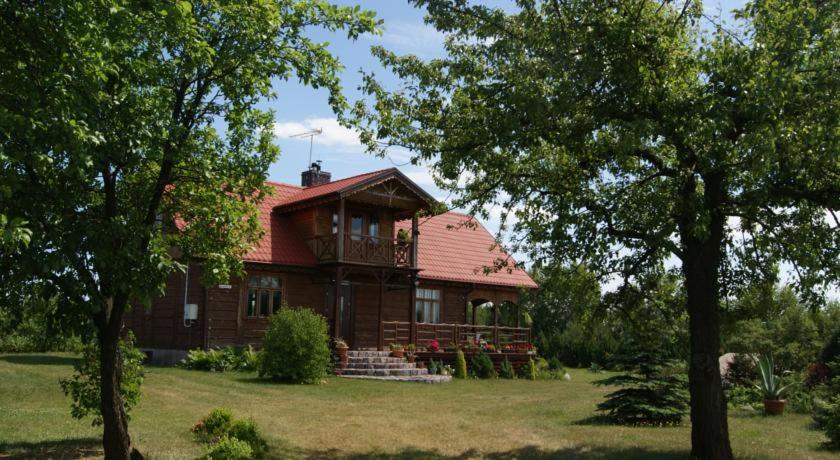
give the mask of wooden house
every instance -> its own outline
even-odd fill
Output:
[[[307,307],[327,318],[332,336],[344,338],[352,348],[369,349],[387,347],[391,342],[414,343],[420,348],[433,339],[443,344],[480,338],[500,348],[521,347],[531,342],[530,330],[521,323],[517,305],[522,289],[536,289],[534,281],[495,244],[493,236],[471,217],[453,211],[431,217],[416,217],[433,206],[434,198],[396,169],[385,169],[331,182],[330,174],[315,165],[302,173],[302,186],[269,182],[275,192],[260,205],[261,222],[266,232],[259,245],[245,257],[246,276],[208,287],[200,284],[201,264],[191,263],[187,272],[171,274],[164,297],[156,299],[150,309],[134,308],[127,319],[127,326],[134,331],[139,346],[153,354],[183,354],[183,350],[234,345],[259,347],[270,315],[284,305]],[[511,267],[488,273],[488,269],[505,259]]]

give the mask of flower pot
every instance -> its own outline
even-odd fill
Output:
[[[407,362],[410,363],[414,363],[415,361],[415,356],[413,355],[409,355],[411,356],[407,356]]]
[[[765,415],[780,415],[784,413],[785,400],[769,400],[765,399],[764,401]]]
[[[342,369],[346,368],[348,363],[348,354],[347,356],[348,347],[337,347],[336,350],[340,367]]]
[[[404,356],[404,350],[392,350],[391,352],[391,356],[397,358],[403,358]]]

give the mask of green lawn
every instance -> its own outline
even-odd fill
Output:
[[[271,444],[273,457],[356,458],[442,458],[446,457],[535,458],[595,457],[600,458],[682,458],[688,455],[690,432],[688,426],[672,428],[631,428],[591,424],[593,409],[607,389],[593,387],[590,382],[598,376],[585,370],[572,370],[572,381],[458,381],[445,385],[434,385],[350,380],[331,378],[319,386],[270,384],[245,374],[218,374],[157,367],[148,368],[141,401],[133,414],[130,427],[134,442],[148,458],[182,458],[199,456],[203,448],[191,440],[190,426],[213,407],[228,406],[238,416],[255,418]],[[0,355],[0,454],[25,457],[98,456],[98,430],[85,421],[73,420],[56,380],[71,373],[72,356],[59,354],[41,355]],[[790,414],[778,419],[740,412],[730,414],[731,438],[738,458],[831,458],[837,455],[822,449],[823,435],[809,428],[810,417]]]

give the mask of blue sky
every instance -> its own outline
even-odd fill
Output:
[[[322,160],[324,169],[331,172],[334,178],[342,178],[368,171],[396,166],[439,200],[448,196],[434,185],[427,168],[407,165],[408,156],[407,152],[393,152],[389,158],[379,158],[365,153],[353,131],[339,126],[328,104],[326,91],[308,88],[294,81],[278,82],[275,86],[279,97],[268,105],[276,111],[275,139],[282,151],[280,159],[270,168],[269,179],[297,184],[300,180],[300,173],[308,166],[309,140],[305,138],[290,138],[289,136],[315,129],[323,129],[323,134],[314,138],[313,160]],[[370,55],[371,45],[381,45],[400,54],[415,54],[424,58],[431,58],[442,54],[443,35],[423,23],[424,11],[413,7],[403,0],[333,0],[340,5],[358,5],[377,12],[377,16],[385,22],[382,36],[366,35],[352,43],[340,35],[316,30],[310,34],[315,40],[330,42],[329,48],[346,67],[341,76],[345,94],[351,102],[362,96],[357,90],[360,80],[360,69],[374,72],[380,81],[391,87],[398,85],[397,80],[380,66],[377,60]],[[706,1],[705,10],[713,15],[720,7],[725,13],[743,4],[745,0]],[[490,219],[483,222],[494,233],[498,228],[498,212],[493,212]],[[502,6],[511,5],[511,1],[497,0],[486,4]]]

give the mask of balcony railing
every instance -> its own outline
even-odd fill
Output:
[[[493,345],[496,350],[526,351],[531,349],[531,328],[520,327],[490,326],[463,324],[449,324],[415,323],[415,329],[413,335],[411,329],[411,323],[404,321],[383,321],[380,325],[381,346],[387,346],[393,343],[407,344],[413,343],[420,348],[427,347],[427,344],[433,341],[437,341],[441,347],[454,344],[461,348],[468,348],[482,342]]]
[[[342,261],[402,267],[412,266],[412,242],[391,238],[384,238],[365,235],[343,234],[343,254]],[[320,262],[334,262],[339,260],[338,253],[337,234],[330,235],[319,235],[308,239],[307,242],[316,258]]]

